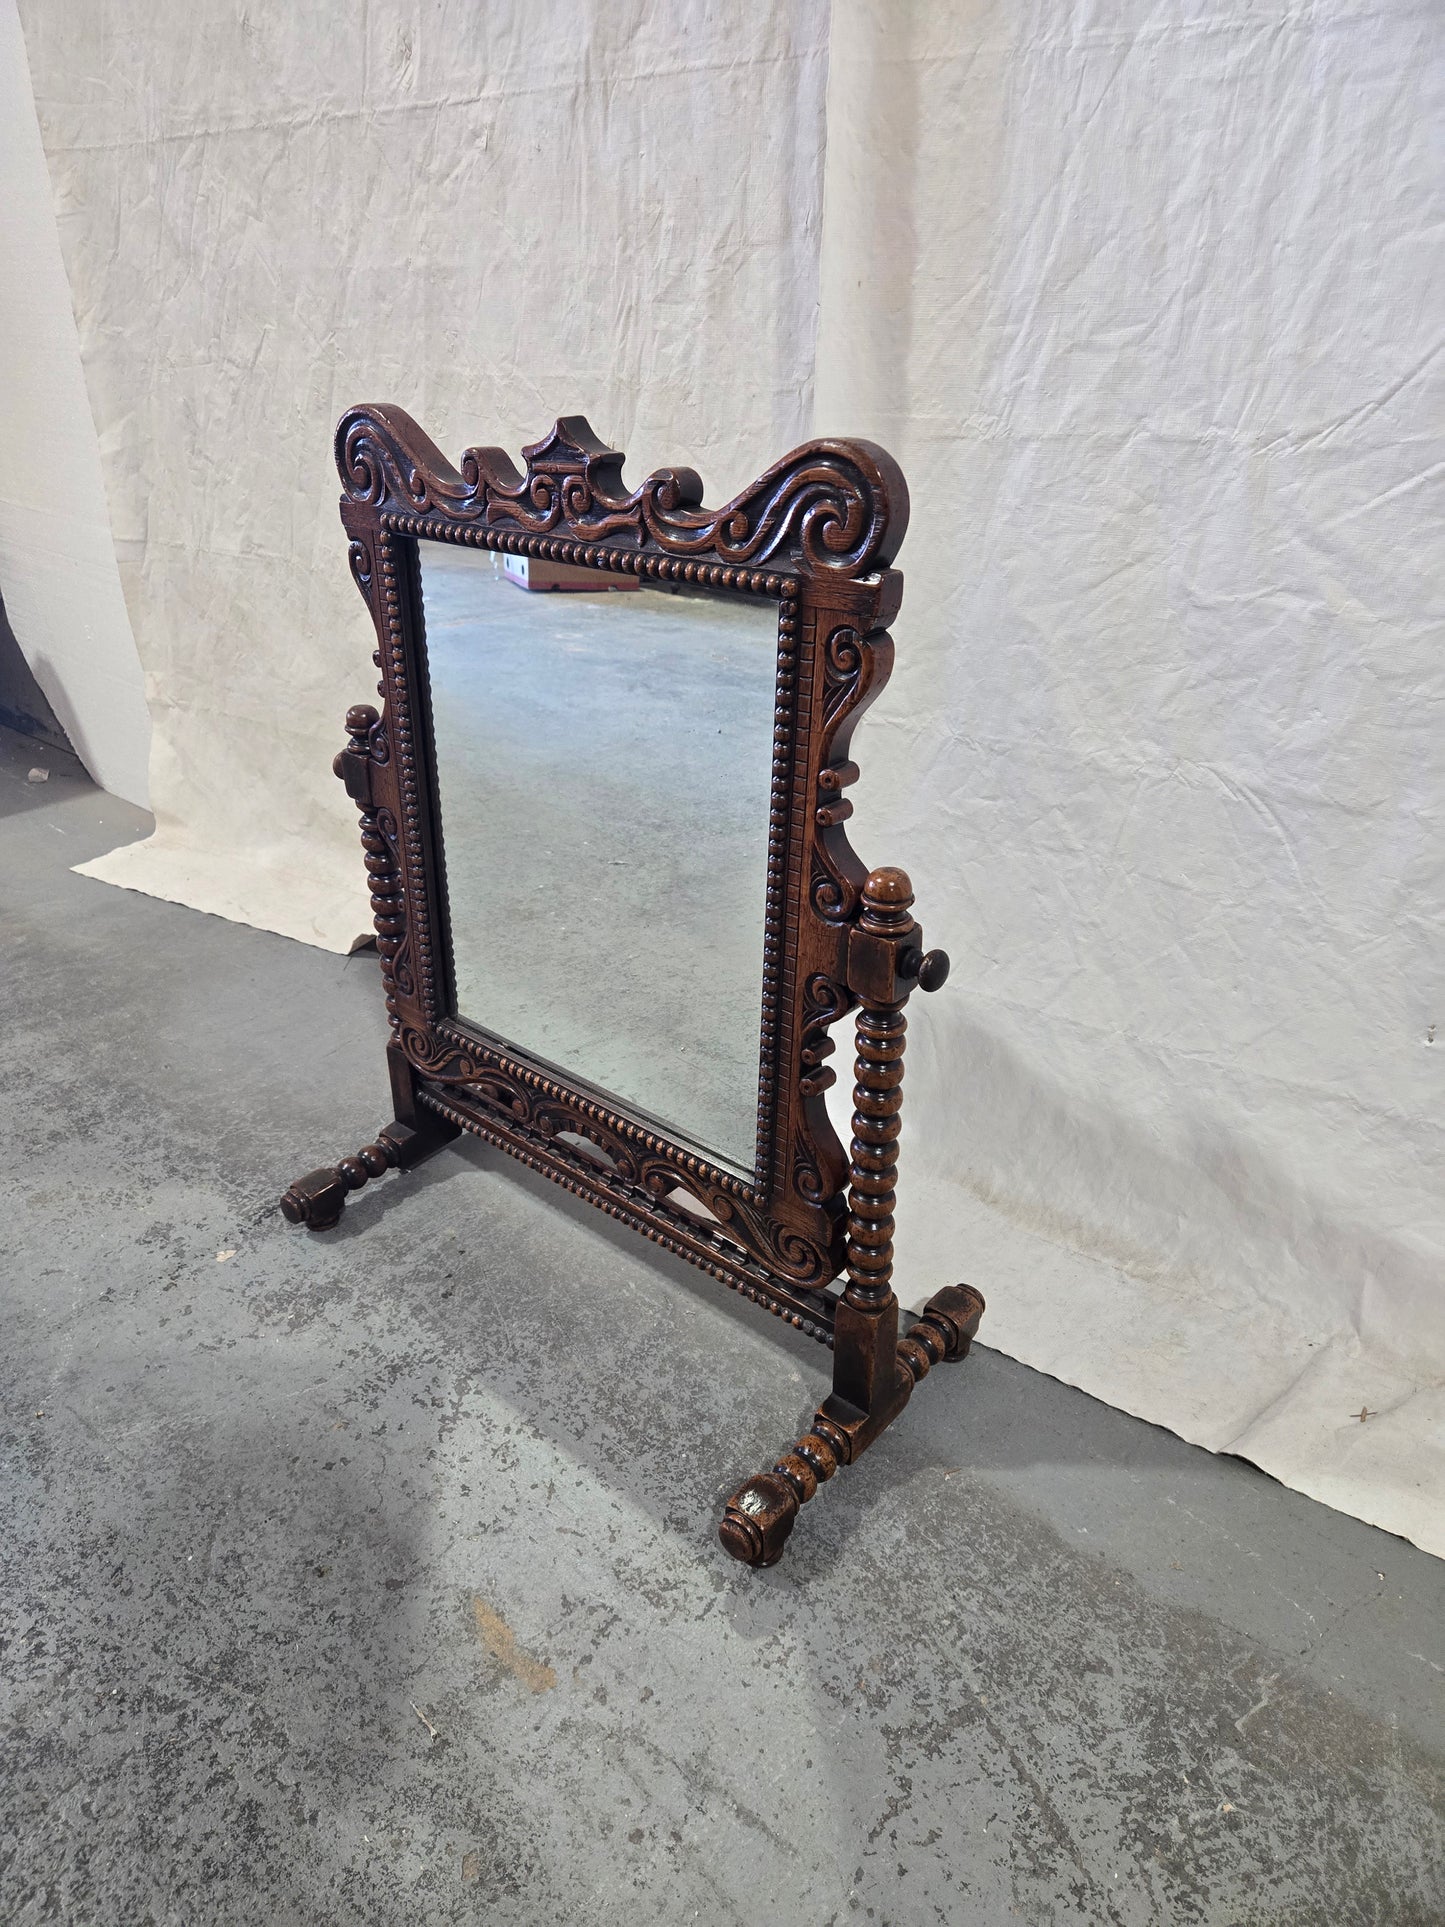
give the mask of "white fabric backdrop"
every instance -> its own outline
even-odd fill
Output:
[[[22,1],[56,192],[86,213],[65,234],[131,612],[155,693],[157,839],[91,865],[91,872],[342,948],[364,926],[351,823],[328,772],[341,706],[369,688],[369,634],[336,537],[328,427],[346,401],[399,399],[453,451],[478,438],[517,444],[579,406],[644,468],[689,459],[720,498],[815,424],[820,431],[873,434],[900,456],[915,495],[896,677],[865,725],[856,843],[869,861],[903,860],[956,974],[914,1021],[899,1270],[906,1297],[965,1274],[989,1294],[988,1341],[1212,1448],[1240,1450],[1292,1484],[1445,1552],[1445,1340],[1440,1193],[1440,674],[1430,495],[1442,451],[1426,252],[1439,225],[1426,149],[1441,30],[1431,5],[1109,5],[838,5],[715,18],[705,6],[313,10],[273,21],[159,0],[97,17],[78,0]]]
[[[143,807],[147,801],[147,769],[151,729],[141,668],[118,576],[96,430],[92,420],[16,1],[0,0],[0,404],[0,588],[17,641],[41,689],[90,773],[103,788]]]
[[[758,13],[742,37],[730,12],[701,5],[442,4],[244,8],[227,0],[21,0],[34,84],[58,200],[86,213],[63,230],[107,475],[124,589],[150,680],[157,737],[150,771],[156,836],[95,865],[92,874],[337,949],[371,928],[354,835],[329,766],[347,703],[373,694],[364,616],[339,543],[331,429],[356,400],[400,400],[454,453],[477,438],[519,446],[579,409],[640,467],[691,461],[715,490],[734,490],[809,431],[828,21],[823,0]]]
[[[964,1263],[989,1296],[988,1341],[1211,1447],[1239,1451],[1300,1488],[1445,1550],[1445,1160],[1442,1156],[1441,927],[1440,329],[1439,202],[1428,143],[1440,123],[1441,13],[1429,5],[1168,5],[1006,4],[836,10],[827,127],[849,143],[826,182],[818,420],[875,434],[900,457],[915,498],[896,679],[869,721],[860,817],[912,871],[929,938],[951,949],[956,975],[913,1024],[902,1271],[923,1281]]]

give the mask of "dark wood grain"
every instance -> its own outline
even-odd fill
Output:
[[[944,981],[947,957],[923,952],[907,877],[899,870],[866,871],[847,840],[853,725],[888,677],[902,578],[891,566],[908,522],[908,490],[893,459],[867,441],[818,440],[793,451],[722,508],[709,509],[691,469],[662,469],[627,489],[621,454],[604,446],[582,417],[564,417],[515,464],[498,448],[469,448],[455,468],[402,409],[369,405],[347,411],[335,434],[351,572],[375,622],[382,708],[354,705],[336,767],[358,809],[392,1039],[388,1053],[404,1158],[389,1126],[357,1156],[298,1180],[282,1202],[288,1217],[319,1230],[336,1223],[349,1190],[467,1130],[499,1147],[835,1350],[835,1394],[765,1494],[786,1527],[756,1530],[757,1480],[734,1497],[722,1534],[729,1551],[756,1564],[778,1555],[799,1503],[891,1421],[936,1350],[927,1315],[900,1346],[891,1247],[906,998]],[[454,1015],[447,898],[434,767],[419,544],[459,544],[776,605],[778,630],[754,1171],[746,1178],[619,1101]],[[846,1155],[829,1120],[823,1095],[833,1081],[831,1025],[858,1008],[854,1132]],[[690,968],[689,960],[658,958],[658,969]]]
[[[907,1002],[923,960],[910,880],[899,868],[882,868],[867,876],[849,943],[849,987],[857,997],[855,1075],[847,1202],[847,1284],[835,1313],[833,1390],[802,1439],[770,1469],[744,1482],[728,1501],[718,1535],[727,1552],[749,1565],[772,1565],[781,1555],[800,1508],[842,1464],[851,1463],[892,1423],[931,1364],[965,1355],[984,1308],[981,1295],[962,1285],[934,1298],[907,1336],[899,1340],[899,1304],[891,1287]]]

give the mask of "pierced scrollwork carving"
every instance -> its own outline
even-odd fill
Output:
[[[742,1183],[717,1170],[700,1157],[682,1156],[664,1139],[608,1116],[605,1110],[541,1076],[523,1076],[487,1064],[488,1050],[465,1051],[429,1032],[404,1027],[400,1041],[410,1061],[430,1079],[453,1087],[455,1104],[503,1114],[511,1130],[568,1163],[583,1154],[557,1140],[565,1133],[585,1138],[606,1155],[606,1182],[635,1193],[650,1209],[679,1220],[698,1234],[697,1218],[674,1200],[680,1190],[702,1205],[716,1227],[707,1234],[731,1244],[798,1285],[818,1290],[828,1283],[836,1268],[828,1248],[777,1220],[748,1200]]]
[[[834,870],[827,861],[822,841],[814,845],[811,870],[810,895],[813,906],[819,916],[829,923],[845,923],[851,918],[858,902],[858,884]]]
[[[753,567],[779,556],[815,575],[854,578],[886,569],[903,538],[908,518],[908,494],[900,472],[886,452],[867,442],[819,440],[801,446],[719,510],[704,508],[700,478],[689,468],[657,470],[629,493],[622,481],[623,454],[604,446],[582,416],[561,417],[547,436],[524,449],[525,473],[499,448],[470,448],[455,468],[404,411],[386,405],[349,410],[337,427],[336,452],[340,476],[352,502],[515,529],[536,536],[560,530],[587,541],[627,540],[655,546],[669,555]]]
[[[827,922],[838,925],[850,921],[857,911],[864,872],[840,827],[852,814],[852,804],[841,791],[859,775],[852,762],[831,760],[848,742],[854,717],[871,698],[877,683],[886,677],[892,646],[885,634],[866,635],[850,622],[828,628],[819,647],[822,680],[823,752],[818,772],[814,818],[818,833],[812,847],[809,892],[814,911]]]
[[[819,973],[810,977],[805,985],[800,1060],[799,1091],[806,1097],[819,1096],[836,1082],[836,1073],[825,1061],[834,1053],[835,1045],[827,1030],[852,1006],[853,997],[846,987]]]
[[[515,1081],[499,1073],[492,1073],[473,1077],[460,1087],[467,1092],[482,1099],[500,1109],[508,1111],[521,1122],[532,1121],[532,1107],[527,1094]]]
[[[793,1183],[799,1195],[810,1202],[822,1204],[832,1192],[820,1174],[816,1148],[800,1127],[794,1144]]]
[[[482,1111],[462,1108],[425,1088],[419,1098],[427,1113],[498,1145],[527,1166],[702,1269],[743,1296],[829,1348],[833,1345],[832,1313],[827,1298],[817,1299],[770,1272],[765,1266],[720,1238],[712,1242],[698,1225],[681,1214],[664,1219],[650,1202],[633,1204],[636,1192],[613,1184],[609,1176],[555,1142],[546,1144],[518,1133],[508,1120],[493,1121]]]
[[[446,1082],[471,1083],[486,1075],[486,1065],[479,1055],[475,1057],[458,1049],[456,1045],[432,1030],[406,1026],[401,1031],[400,1042],[409,1061],[427,1077]]]
[[[389,1014],[395,1028],[400,1021],[395,1002],[396,993],[408,998],[415,996],[415,985],[410,958],[410,933],[407,919],[397,824],[390,809],[379,808],[370,827],[363,821],[363,839],[372,889],[371,898]],[[367,840],[368,834],[381,840],[381,850]]]
[[[825,699],[824,704],[825,724],[833,719],[841,707],[856,698],[864,664],[863,645],[857,631],[850,627],[839,627],[828,636],[823,654]]]
[[[835,1051],[835,1043],[828,1033],[829,1027],[848,1012],[855,1000],[847,987],[823,973],[815,973],[805,982],[799,1050],[798,1091],[804,1099],[818,1098],[836,1082],[836,1073],[826,1061]],[[822,1175],[827,1164],[804,1121],[800,1122],[794,1145],[793,1182],[800,1196],[820,1204],[836,1191],[836,1177],[831,1183]]]

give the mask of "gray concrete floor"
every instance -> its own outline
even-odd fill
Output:
[[[70,875],[67,866],[145,828],[139,814],[65,775],[27,787],[25,750],[1,768],[6,1192],[0,1570],[0,1919],[14,1923],[747,1923],[1363,1923],[1383,1927],[1445,1920],[1445,1807],[1441,1787],[1445,1565],[981,1348],[962,1369],[933,1375],[891,1436],[808,1507],[783,1565],[759,1576],[727,1562],[712,1539],[719,1497],[790,1438],[825,1384],[825,1355],[495,1155],[459,1148],[364,1192],[330,1236],[291,1231],[272,1207],[292,1175],[358,1145],[386,1116],[375,961],[338,958]]]

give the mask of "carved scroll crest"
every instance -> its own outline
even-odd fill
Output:
[[[715,511],[702,506],[702,483],[690,467],[658,469],[629,493],[622,480],[623,454],[603,445],[582,416],[561,417],[545,438],[524,448],[525,472],[500,448],[469,448],[455,468],[404,410],[381,405],[350,409],[337,426],[337,466],[349,499],[373,507],[388,506],[537,535],[558,531],[588,541],[631,541],[677,556],[753,566],[779,557],[814,574],[851,578],[886,569],[906,532],[909,499],[901,473],[886,452],[865,441],[815,440],[794,451],[731,501]]]

